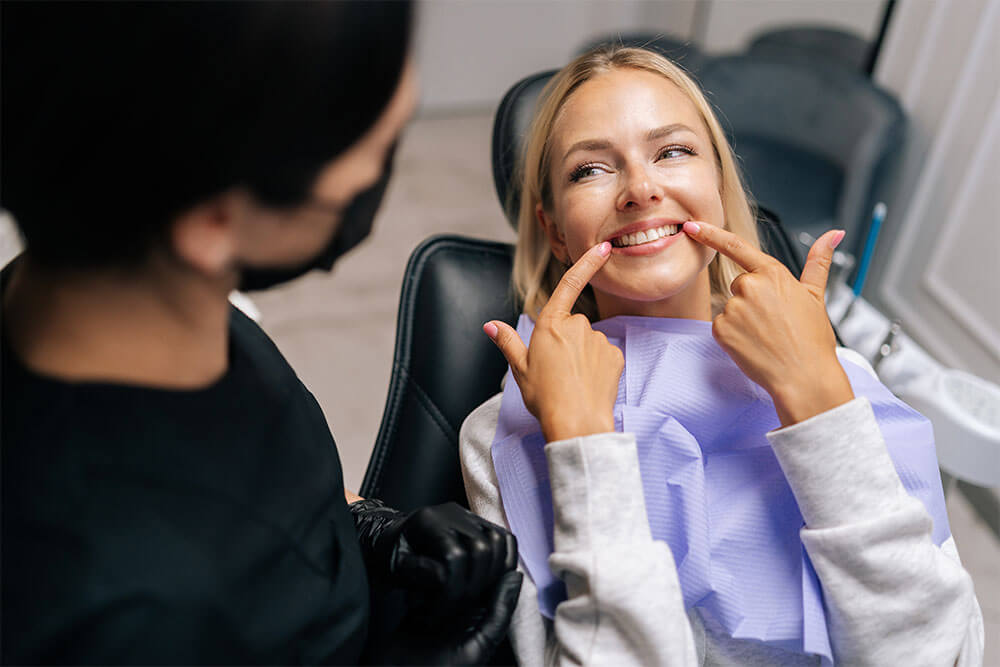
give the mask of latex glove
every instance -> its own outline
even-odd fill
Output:
[[[408,514],[389,508],[378,500],[361,500],[350,505],[370,581],[377,586],[402,589],[422,595],[411,599],[412,606],[421,606],[425,615],[442,616],[481,598],[494,589],[501,576],[515,568],[517,560],[516,538],[504,529],[472,513],[453,502],[422,508]]]
[[[465,611],[434,619],[418,614],[408,616],[402,625],[370,658],[374,664],[404,665],[482,665],[488,662],[506,635],[513,612],[516,607],[522,582],[522,574],[516,570],[505,573],[495,588],[480,602],[467,607]]]
[[[825,307],[825,288],[834,250],[843,238],[845,232],[832,230],[818,238],[810,250],[801,278],[797,278],[778,260],[750,246],[739,237],[717,226],[705,223],[685,222],[683,231],[691,238],[729,257],[747,271],[731,283],[732,296],[722,313],[713,320],[713,336],[745,374],[770,394],[782,425],[788,426],[852,400],[854,395],[846,375],[836,356],[836,340]]]
[[[538,419],[547,442],[615,430],[613,412],[624,361],[621,351],[610,343],[603,333],[593,330],[586,316],[572,313],[573,307],[584,288],[610,258],[611,244],[606,241],[590,249],[565,273],[537,318],[529,347],[525,346],[515,329],[500,321],[491,321],[484,325],[484,330],[506,357],[528,410]]]

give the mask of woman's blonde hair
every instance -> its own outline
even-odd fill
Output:
[[[512,276],[513,287],[527,315],[536,317],[549,298],[567,267],[553,256],[547,235],[536,219],[536,207],[540,201],[547,212],[552,210],[552,192],[550,180],[551,135],[557,116],[568,98],[583,83],[596,76],[615,69],[636,69],[659,75],[674,84],[692,101],[709,132],[720,175],[720,191],[725,218],[724,227],[759,249],[755,211],[744,188],[734,156],[723,131],[702,91],[683,69],[659,54],[643,49],[611,46],[599,48],[578,57],[557,73],[543,90],[522,151],[523,158],[516,177],[521,182],[518,221],[518,237]],[[718,254],[709,265],[713,312],[719,312],[731,295],[730,284],[744,270],[730,259]],[[588,285],[574,309],[596,321],[598,314],[592,290]]]

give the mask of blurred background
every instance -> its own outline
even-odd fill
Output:
[[[426,237],[443,232],[513,243],[514,237],[494,191],[491,150],[494,114],[507,89],[527,75],[560,67],[590,45],[607,40],[660,49],[688,69],[707,91],[733,143],[755,199],[780,217],[803,253],[810,238],[833,226],[849,231],[838,259],[841,309],[834,321],[869,314],[874,328],[855,325],[856,347],[888,372],[904,367],[902,347],[926,362],[971,374],[987,383],[1000,383],[1000,299],[995,294],[1000,256],[1000,74],[1000,0],[425,0],[420,7],[415,54],[421,77],[422,101],[397,153],[394,176],[371,238],[340,262],[332,274],[313,274],[286,286],[250,295],[262,322],[322,406],[341,451],[347,487],[359,489],[382,417],[391,371],[400,288],[408,256]],[[1000,637],[1000,440],[1000,406],[995,395],[975,384],[958,388],[977,415],[966,425],[983,442],[998,447],[967,477],[961,461],[947,471],[952,526],[962,557],[974,577],[987,624],[986,665],[1000,665],[1000,652],[989,639]],[[20,247],[8,219],[0,221],[0,260],[6,262]],[[884,335],[891,321],[899,322],[897,340]],[[862,296],[853,312],[847,307],[856,292]]]

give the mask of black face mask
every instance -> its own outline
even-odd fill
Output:
[[[296,267],[288,268],[265,268],[243,267],[239,289],[243,291],[261,290],[293,280],[315,269],[330,270],[337,259],[363,241],[369,234],[372,228],[374,218],[381,203],[390,178],[395,150],[395,144],[389,151],[382,173],[378,180],[366,189],[358,193],[343,210],[340,223],[326,247],[315,258]]]

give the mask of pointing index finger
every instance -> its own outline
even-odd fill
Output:
[[[565,273],[553,293],[541,314],[570,314],[574,305],[582,292],[591,279],[604,265],[610,256],[611,244],[605,241],[591,248],[572,266]]]
[[[720,227],[711,224],[688,221],[683,226],[684,232],[692,239],[714,249],[733,260],[747,271],[753,272],[761,269],[772,261],[771,257],[747,244],[742,238]]]

